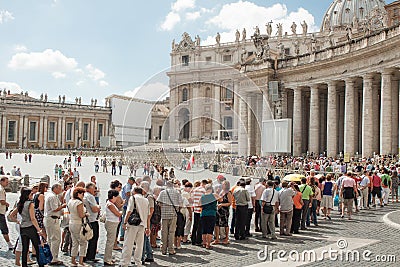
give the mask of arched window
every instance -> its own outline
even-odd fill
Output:
[[[188,99],[188,92],[187,88],[184,88],[182,92],[182,101],[187,101]]]

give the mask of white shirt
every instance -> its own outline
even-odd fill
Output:
[[[248,209],[253,209],[252,198],[255,197],[256,197],[255,191],[253,186],[251,185],[246,185],[245,187],[245,191],[246,189],[249,193],[250,197],[250,201],[248,203]]]
[[[116,222],[116,223],[120,222],[120,218],[113,213],[110,209],[109,207],[112,206],[114,206],[116,210],[118,210],[117,208],[112,202],[108,201],[107,200],[106,207],[106,221],[112,222]]]
[[[135,206],[141,218],[141,222],[139,226],[143,226],[147,229],[147,222],[148,216],[150,212],[149,204],[148,200],[141,195],[137,194],[132,195],[135,197],[129,197],[129,203],[127,208],[127,212],[132,211]]]
[[[3,186],[1,184],[0,187],[0,200],[2,200],[6,201],[6,192]],[[4,214],[6,213],[6,209],[7,209],[6,205],[4,205],[0,204],[0,214]]]
[[[270,201],[272,206],[278,201],[279,197],[279,192],[272,188],[266,188],[268,189],[264,190],[262,197],[262,201],[267,202],[269,205]]]
[[[44,212],[44,216],[46,217],[55,216],[59,217],[61,216],[63,211],[61,210],[57,212],[53,212],[60,206],[61,206],[61,202],[57,195],[54,194],[54,192],[50,192],[45,195]]]

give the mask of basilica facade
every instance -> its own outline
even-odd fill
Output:
[[[253,33],[246,33],[246,29],[236,31],[236,41],[222,44],[218,33],[215,39],[215,45],[201,46],[200,36],[193,38],[185,32],[180,42],[172,42],[171,68],[168,74],[170,81],[170,94],[169,135],[171,140],[190,140],[215,139],[219,136],[238,143],[238,155],[267,154],[271,151],[262,151],[262,143],[272,142],[266,133],[264,122],[285,120],[289,122],[290,150],[285,152],[298,156],[307,153],[319,154],[324,153],[328,156],[336,156],[342,153],[350,155],[397,154],[399,150],[399,107],[400,31],[399,20],[400,0],[387,6],[383,0],[334,0],[324,15],[320,31],[310,33],[306,22],[292,25],[289,33],[283,32],[282,25],[269,22],[263,27],[256,26]]]

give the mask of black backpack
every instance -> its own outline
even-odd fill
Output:
[[[161,221],[161,207],[159,203],[160,202],[155,201],[154,204],[154,211],[150,220],[150,221],[152,225],[159,224]]]

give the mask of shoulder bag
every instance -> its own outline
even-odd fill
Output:
[[[129,225],[138,226],[140,225],[142,221],[138,212],[136,208],[136,204],[134,195],[130,196],[133,197],[133,201],[134,205],[133,204],[133,209],[128,219],[128,223]]]
[[[265,203],[263,207],[263,212],[266,214],[272,214],[273,210],[273,206],[271,204],[272,201],[274,196],[275,191],[276,190],[272,189],[273,193],[271,198],[270,201]]]
[[[180,226],[185,225],[185,220],[184,216],[179,210],[179,209],[177,210],[167,190],[166,191],[167,195],[176,213],[177,217],[177,226]]]

